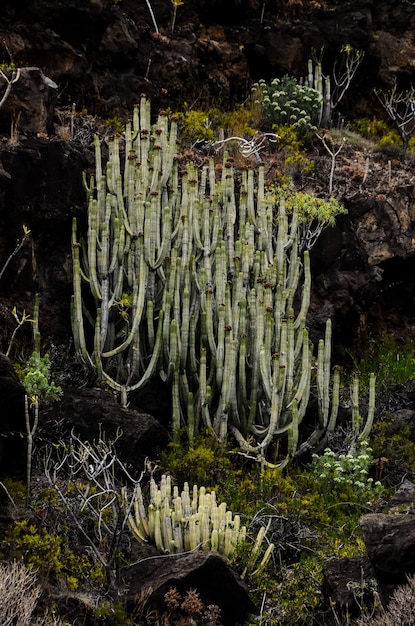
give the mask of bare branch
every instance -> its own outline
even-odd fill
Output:
[[[383,107],[397,128],[403,143],[403,149],[406,153],[411,136],[415,133],[415,89],[412,85],[409,90],[399,92],[396,84],[387,92],[375,89],[375,93]]]
[[[256,157],[257,161],[261,161],[259,153],[266,148],[266,142],[274,143],[278,141],[279,137],[276,133],[262,133],[258,135],[255,135],[250,141],[242,137],[234,136],[210,143],[210,146],[214,148],[218,151],[222,149],[227,142],[234,141],[238,142],[239,153],[246,158],[247,158],[253,155]]]
[[[114,447],[115,441],[122,435],[118,432],[114,441],[108,443],[102,436],[93,445],[83,441],[72,432],[70,443],[62,451],[58,450],[59,459],[53,459],[53,453],[48,449],[45,459],[45,475],[58,494],[75,528],[82,536],[96,559],[106,571],[109,592],[117,600],[119,593],[119,554],[139,483],[144,475],[144,470],[136,480],[120,460]],[[95,531],[91,533],[91,521]]]
[[[19,80],[21,72],[20,67],[18,69],[12,72],[12,78],[8,78],[4,72],[0,68],[0,75],[6,82],[7,86],[4,94],[0,101],[0,110],[9,96],[12,86],[15,83]]]

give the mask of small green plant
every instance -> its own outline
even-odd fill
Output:
[[[214,437],[204,437],[200,436],[195,438],[194,444],[190,447],[173,442],[169,444],[168,448],[161,454],[159,464],[163,471],[172,473],[175,477],[176,481],[183,482],[186,480],[192,484],[204,484],[207,488],[217,490],[222,476],[231,469],[232,465],[228,449],[225,445],[219,443]]]
[[[222,113],[221,121],[221,126],[224,130],[226,136],[234,135],[246,137],[253,137],[258,130],[254,126],[252,116],[252,111],[249,106],[238,106],[233,109]]]
[[[415,464],[415,444],[413,441],[413,435],[409,426],[397,427],[396,420],[393,416],[389,415],[383,419],[378,421],[374,424],[371,436],[371,444],[373,451],[374,461],[377,475],[386,485],[394,487],[402,482],[405,477],[413,480]]]
[[[58,399],[62,392],[61,388],[55,384],[51,377],[50,367],[51,367],[49,355],[47,354],[41,357],[38,352],[33,352],[28,361],[25,370],[25,374],[23,382],[27,395],[34,400],[37,399],[46,404],[52,403]]]
[[[295,127],[291,126],[274,126],[275,133],[279,138],[273,158],[271,163],[275,169],[275,175],[276,181],[283,187],[292,180],[311,173],[315,166],[314,161],[309,158],[304,143],[304,138],[299,137]]]
[[[120,135],[122,135],[124,131],[125,127],[125,125],[120,119],[116,117],[111,117],[113,118],[108,118],[105,120],[105,124],[111,131]]]
[[[219,120],[221,115],[218,109],[209,109],[205,110],[197,109],[188,109],[185,104],[185,110],[175,113],[175,116],[178,120],[181,137],[184,141],[192,145],[203,140],[208,141],[212,141],[215,137],[215,130],[218,126]]]
[[[21,482],[8,477],[4,477],[0,483],[0,503],[3,503],[3,501],[7,501],[11,502],[14,507],[23,507],[25,503],[26,493],[26,489],[25,485]]]
[[[401,150],[401,144],[399,136],[397,132],[391,130],[383,135],[379,140],[377,144],[378,148],[382,150],[383,149],[388,149]]]
[[[39,418],[39,407],[41,404],[46,405],[56,401],[60,396],[62,392],[61,388],[51,380],[49,355],[45,354],[42,358],[39,351],[40,337],[38,330],[38,309],[39,303],[38,299],[35,305],[34,324],[34,333],[35,349],[28,361],[25,372],[25,375],[22,381],[26,391],[25,402],[25,418],[27,438],[27,465],[26,469],[27,479],[27,492],[26,503],[28,507],[30,503],[33,441],[37,430]]]
[[[374,141],[378,141],[386,134],[390,131],[390,129],[385,121],[386,120],[380,120],[376,118],[371,118],[366,117],[362,118],[357,118],[353,120],[350,124],[350,130],[356,132],[366,139],[370,139]]]
[[[334,197],[330,197],[328,200],[314,196],[308,193],[296,191],[293,184],[290,182],[283,185],[272,185],[268,187],[269,196],[268,201],[274,202],[284,198],[285,206],[287,213],[296,213],[298,216],[299,230],[299,245],[300,249],[311,249],[324,229],[335,225],[337,216],[348,213],[345,207],[340,203]]]

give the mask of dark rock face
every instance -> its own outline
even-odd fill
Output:
[[[24,407],[25,401],[25,390],[14,370],[11,362],[6,356],[0,353],[0,467],[0,475],[24,476],[26,464],[25,456],[26,452],[26,442],[23,436],[26,432],[25,427]]]
[[[411,514],[393,514],[373,513],[364,516],[361,521],[361,528],[367,552],[375,572],[381,590],[387,600],[395,588],[400,585],[406,584],[406,575],[415,573],[415,516]]]
[[[41,77],[46,76],[58,85],[59,104],[69,104],[108,116],[129,114],[143,92],[153,100],[153,107],[179,106],[195,98],[195,106],[213,98],[213,104],[228,105],[247,96],[252,80],[290,74],[304,76],[311,50],[324,48],[327,67],[331,67],[343,43],[365,50],[365,57],[342,104],[341,115],[372,115],[379,105],[372,92],[373,86],[389,86],[397,76],[404,84],[413,71],[410,60],[415,27],[415,8],[407,1],[296,2],[293,10],[288,2],[247,0],[204,2],[188,1],[178,7],[176,23],[172,33],[172,7],[161,0],[152,0],[156,26],[145,2],[102,0],[28,1],[23,8],[11,0],[4,0],[0,22],[0,40],[6,41],[2,51],[5,63],[12,58],[16,66],[37,65],[39,70],[28,69],[31,88],[21,79],[14,85],[0,117],[8,130],[11,112],[20,106],[19,139],[16,145],[0,144],[0,264],[10,255],[25,223],[32,230],[32,240],[8,269],[0,284],[4,310],[9,310],[16,304],[30,311],[33,291],[42,293],[41,333],[44,338],[67,342],[71,336],[68,305],[71,292],[71,266],[70,237],[72,216],[78,216],[81,230],[86,209],[81,180],[82,171],[94,164],[91,148],[73,141],[48,140],[42,131],[55,132],[61,122],[55,116],[53,129],[50,121],[55,89]],[[364,342],[372,325],[381,322],[415,336],[415,324],[411,315],[415,298],[413,258],[415,242],[414,185],[410,168],[400,161],[370,157],[366,187],[362,180],[365,161],[358,164],[350,153],[336,170],[337,194],[350,213],[325,233],[313,251],[313,298],[310,313],[313,340],[322,336],[325,320],[331,315],[334,325],[334,345],[338,345],[340,358],[346,347]],[[330,161],[321,150],[315,161],[321,180],[329,173]],[[382,295],[396,280],[396,273],[405,277],[405,288]],[[10,316],[1,312],[3,343],[10,334]],[[394,299],[399,312],[385,311]]]
[[[178,7],[175,25],[172,33],[173,6],[161,0],[151,0],[155,22],[146,3],[128,0],[116,4],[113,0],[66,0],[62,2],[30,0],[23,7],[10,0],[4,0],[0,22],[0,36],[18,65],[35,65],[59,85],[62,102],[86,106],[92,112],[112,116],[115,111],[130,109],[142,91],[163,107],[194,98],[219,98],[224,105],[248,95],[250,79],[269,78],[287,73],[302,76],[312,49],[325,48],[329,64],[344,43],[366,50],[366,57],[355,86],[360,98],[350,97],[347,107],[365,109],[375,79],[391,86],[394,76],[410,77],[415,15],[412,3],[397,0],[330,2],[300,1],[293,10],[285,0],[264,3],[254,0],[203,2],[191,0]],[[10,60],[4,51],[5,62]]]
[[[221,616],[220,623],[224,626],[233,626],[239,623],[244,623],[250,614],[256,612],[256,608],[249,598],[247,587],[219,554],[209,551],[205,552],[201,551],[180,555],[161,555],[148,546],[144,546],[139,552],[141,560],[134,565],[125,569],[122,574],[123,579],[128,589],[127,604],[133,606],[140,593],[144,590],[149,589],[148,605],[162,611],[165,607],[164,596],[171,588],[176,589],[183,597],[188,590],[193,589],[197,590],[204,605],[217,605],[221,610]]]
[[[12,70],[7,70],[3,73],[11,83],[10,93],[0,110],[0,132],[9,134],[13,124],[17,132],[20,124],[24,129],[26,133],[35,134],[47,134],[51,127],[58,86],[37,67],[25,67]]]
[[[0,251],[0,270],[23,235],[22,226],[26,225],[31,231],[30,238],[7,268],[0,281],[0,345],[6,345],[15,324],[9,312],[15,306],[29,313],[33,307],[33,292],[39,292],[41,297],[41,333],[44,338],[53,337],[56,342],[65,341],[71,336],[68,304],[72,290],[71,280],[71,223],[73,217],[85,211],[85,195],[82,186],[82,172],[89,166],[92,155],[89,149],[81,149],[79,144],[32,137],[11,149],[0,143]],[[43,324],[43,320],[47,320],[47,329]]]
[[[157,454],[166,446],[168,439],[168,433],[153,417],[141,411],[121,407],[113,395],[100,389],[90,389],[65,387],[60,401],[42,411],[40,417],[42,430],[45,438],[53,439],[58,424],[59,436],[70,434],[72,430],[81,440],[92,442],[102,436],[108,441],[113,441],[119,436],[115,446],[121,461],[139,471],[144,468],[144,461],[146,457],[156,458]]]
[[[355,615],[359,613],[359,607],[356,595],[356,589],[362,589],[362,597],[359,595],[359,601],[368,604],[372,599],[372,593],[376,582],[375,573],[371,563],[367,556],[361,557],[353,557],[341,559],[335,558],[328,558],[324,566],[324,574],[323,591],[324,597],[329,599],[330,603],[334,604],[339,612],[346,611],[350,614]],[[332,617],[332,612],[328,611],[327,618]],[[364,587],[367,591],[363,591]]]

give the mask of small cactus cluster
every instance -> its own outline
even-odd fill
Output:
[[[134,513],[129,516],[128,521],[130,529],[137,540],[141,542],[151,541],[163,553],[181,553],[198,549],[217,551],[227,558],[231,557],[237,545],[246,540],[246,527],[241,525],[239,515],[233,515],[224,502],[217,504],[216,493],[194,485],[192,491],[186,482],[180,494],[177,486],[172,487],[170,476],[163,474],[159,487],[153,478],[150,483],[150,495],[147,510],[145,506],[141,488],[138,484],[134,501]]]

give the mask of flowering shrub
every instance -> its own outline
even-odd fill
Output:
[[[253,86],[254,103],[261,106],[265,123],[269,126],[293,126],[299,136],[304,136],[315,130],[319,122],[322,103],[321,95],[317,90],[304,85],[300,85],[294,77],[285,76],[281,79],[274,78],[269,85],[262,79]]]
[[[348,496],[350,491],[358,497],[376,498],[381,495],[383,488],[379,481],[374,482],[373,478],[369,477],[369,470],[373,459],[372,454],[372,450],[369,446],[368,442],[364,440],[358,444],[355,450],[351,450],[346,454],[337,454],[329,448],[326,448],[323,455],[313,454],[312,461],[312,471],[316,479],[325,490],[335,491],[341,494],[341,492]]]

